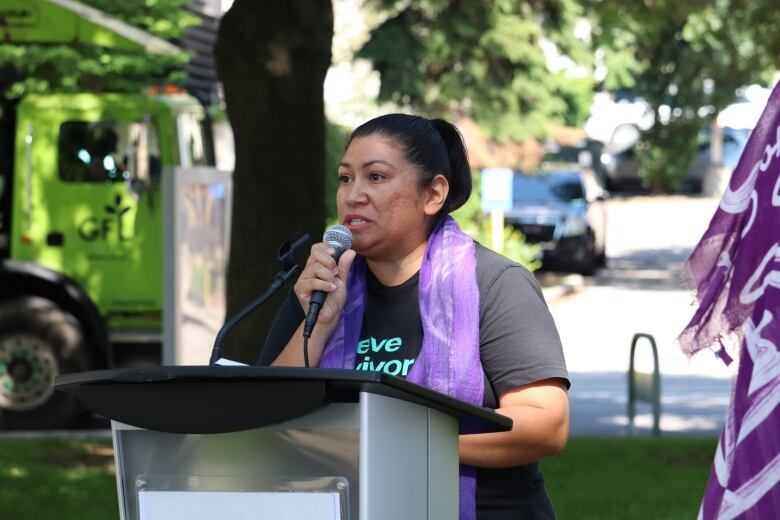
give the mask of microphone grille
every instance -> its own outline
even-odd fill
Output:
[[[346,226],[336,224],[326,230],[323,236],[323,241],[336,249],[339,254],[351,248],[352,244],[352,233]]]

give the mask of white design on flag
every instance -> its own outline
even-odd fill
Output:
[[[733,264],[728,252],[729,251],[723,251],[720,255],[717,262],[717,267],[723,267],[727,273],[732,269]]]
[[[760,286],[756,287],[762,274],[763,274],[770,262],[780,263],[780,244],[775,243],[767,251],[758,267],[750,277],[740,293],[739,299],[742,304],[746,305],[754,302],[763,295],[769,285],[780,289],[780,270],[773,270],[766,273],[761,282]]]
[[[766,145],[762,159],[755,163],[747,179],[738,189],[732,190],[730,184],[727,186],[719,205],[720,209],[727,213],[734,214],[743,213],[750,205],[752,209],[750,217],[741,234],[742,239],[751,230],[757,214],[758,204],[758,193],[754,188],[759,174],[766,171],[774,158],[780,156],[780,125],[776,129],[776,142],[772,145]],[[773,191],[772,200],[772,206],[780,206],[780,177],[778,177]]]
[[[756,327],[750,318],[743,326],[748,351],[754,364],[747,395],[751,396],[754,392],[780,375],[780,355],[774,343],[762,337],[762,330],[773,321],[773,314],[765,309],[760,324]]]
[[[772,198],[772,205],[776,207],[780,206],[780,175],[779,175],[774,187]]]
[[[764,421],[764,420],[780,403],[780,378],[776,378],[771,384],[766,386],[755,395],[750,406],[743,416],[743,421],[739,433],[738,444],[749,434]]]
[[[753,225],[757,214],[758,204],[758,194],[754,189],[750,196],[750,201],[752,202],[751,211],[750,217],[748,222],[743,230],[741,234],[741,238],[744,238],[751,229]]]
[[[780,480],[780,454],[778,454],[757,473],[749,480],[733,492],[727,489],[724,494],[723,500],[718,515],[718,520],[730,520],[736,517],[757,503],[764,495],[775,487]]]
[[[765,387],[753,397],[753,401],[743,417],[743,421],[735,443],[735,436],[733,418],[733,414],[729,413],[728,419],[724,428],[723,439],[718,445],[715,456],[714,467],[718,480],[722,487],[727,487],[733,464],[734,450],[774,409],[780,402],[780,392],[773,391],[780,386],[780,373],[775,372],[772,378],[750,391],[751,395],[761,387]],[[761,332],[772,321],[773,315],[766,310],[758,327],[757,328],[750,317],[742,327],[746,335],[745,340],[753,358],[752,352],[762,347],[771,346],[776,357],[777,353],[774,344],[761,338]],[[754,365],[753,376],[755,378],[758,365]],[[759,366],[758,371],[763,370]]]
[[[775,144],[767,144],[764,149],[763,160],[758,163],[760,170],[763,172],[767,170],[771,164],[774,158],[780,156],[780,126],[776,127],[775,140]]]
[[[733,465],[735,446],[735,426],[733,416],[730,409],[724,429],[721,440],[719,441],[714,460],[714,468],[719,483],[723,489],[727,487]],[[733,407],[733,398],[730,407]]]
[[[724,212],[731,214],[738,214],[744,212],[747,208],[750,202],[752,193],[754,193],[754,187],[759,174],[759,165],[757,162],[752,169],[750,174],[743,184],[735,190],[732,190],[730,184],[726,188],[719,206]]]

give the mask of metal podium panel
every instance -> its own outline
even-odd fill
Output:
[[[112,422],[121,516],[122,520],[145,520],[158,517],[142,517],[140,507],[167,507],[171,502],[186,501],[181,508],[188,511],[206,499],[211,505],[197,509],[204,514],[218,503],[228,503],[233,507],[253,509],[264,501],[287,512],[297,493],[301,507],[326,507],[338,497],[340,519],[385,520],[409,519],[414,520],[450,519],[458,516],[458,420],[449,414],[419,404],[372,392],[360,391],[358,403],[332,403],[297,419],[244,431],[224,433],[166,433]],[[334,512],[328,509],[329,513],[314,515],[319,520]],[[210,519],[210,516],[192,516],[197,519]],[[273,518],[299,518],[277,515]]]
[[[432,409],[427,409],[428,413],[429,444],[428,455],[428,495],[430,503],[437,506],[429,508],[427,520],[456,519],[459,515],[458,493],[459,489],[459,447],[458,424],[451,416]]]
[[[216,434],[178,434],[139,429],[118,423],[112,423],[117,469],[117,482],[121,509],[125,510],[124,520],[140,520],[139,495],[146,487],[146,481],[172,479],[188,479],[192,486],[183,488],[205,490],[211,485],[218,492],[258,490],[258,484],[273,479],[292,484],[272,489],[291,491],[299,490],[295,483],[327,478],[342,482],[348,497],[347,514],[358,511],[359,484],[358,461],[360,437],[359,432],[358,404],[331,404],[316,412],[299,419],[247,431]]]
[[[360,395],[360,466],[361,484],[359,490],[361,519],[380,520],[415,519],[453,519],[458,517],[458,420],[441,412],[404,401],[363,391]]]

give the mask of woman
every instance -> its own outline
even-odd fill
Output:
[[[269,334],[261,361],[286,366],[303,366],[302,320],[313,290],[327,291],[328,295],[308,344],[311,365],[385,371],[475,404],[491,407],[515,420],[511,432],[460,435],[460,460],[467,470],[461,478],[461,518],[474,518],[474,496],[478,519],[554,518],[537,461],[562,450],[568,438],[568,377],[557,332],[535,279],[524,268],[472,241],[448,215],[467,200],[471,191],[471,173],[461,135],[451,123],[402,114],[391,114],[368,121],[351,133],[338,172],[340,183],[337,198],[339,220],[353,233],[353,249],[344,253],[336,265],[328,245],[317,244]]]

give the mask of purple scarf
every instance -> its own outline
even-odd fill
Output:
[[[686,263],[686,274],[695,290],[699,306],[693,318],[679,338],[683,351],[690,355],[703,349],[717,347],[717,353],[727,365],[738,356],[739,366],[733,386],[729,413],[719,443],[701,507],[700,519],[777,518],[780,506],[780,354],[777,349],[780,344],[780,89],[776,87],[744,151],[708,229]],[[736,349],[728,352],[724,343]]]
[[[407,377],[408,380],[469,403],[481,406],[483,401],[484,383],[479,354],[479,294],[476,279],[476,262],[474,241],[462,232],[455,221],[449,215],[434,230],[428,240],[419,277],[419,302],[424,334],[422,348]],[[354,261],[349,276],[347,302],[336,328],[326,344],[319,366],[325,368],[337,368],[354,369],[356,353],[366,302],[366,262],[361,256]],[[476,472],[474,467],[461,465],[459,505],[461,520],[472,520],[476,518]]]

